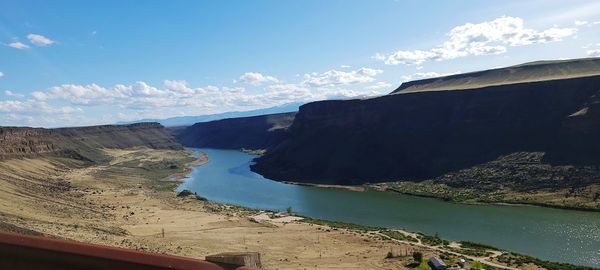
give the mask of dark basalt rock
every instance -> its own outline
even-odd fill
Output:
[[[296,112],[288,113],[273,114],[258,116],[226,119],[207,122],[197,123],[180,132],[177,136],[178,140],[184,145],[190,147],[202,147],[228,149],[268,149],[280,143],[285,137],[288,128],[293,121]]]
[[[376,98],[314,102],[302,106],[288,132],[286,139],[256,160],[252,170],[272,179],[301,182],[335,184],[358,184],[369,182],[430,179],[495,160],[512,153],[529,152],[543,153],[540,164],[579,166],[599,166],[600,157],[600,76],[586,77],[492,86],[474,89],[445,91],[401,92]],[[588,169],[575,175],[590,175]]]

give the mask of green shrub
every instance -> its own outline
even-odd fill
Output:
[[[379,232],[382,234],[387,236],[393,239],[404,241],[414,242],[418,242],[418,240],[412,236],[406,235],[404,233],[396,231],[388,230],[380,230]]]
[[[468,241],[461,241],[459,242],[463,248],[478,249],[499,250],[498,248],[492,246],[474,242]]]
[[[421,262],[423,259],[423,254],[420,252],[416,251],[412,253],[412,256],[415,262]]]

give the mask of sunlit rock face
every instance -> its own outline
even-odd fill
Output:
[[[66,128],[51,129],[20,127],[0,127],[0,159],[27,157],[34,157],[40,155],[52,155],[65,156],[92,160],[98,158],[100,149],[105,148],[116,148],[145,147],[161,149],[182,149],[181,145],[158,123],[142,123],[129,125],[112,125]]]

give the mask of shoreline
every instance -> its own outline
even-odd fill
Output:
[[[10,230],[10,226],[49,236],[99,244],[198,258],[222,252],[256,251],[260,253],[265,267],[269,269],[335,268],[356,269],[411,269],[412,252],[422,252],[426,259],[432,256],[446,256],[450,259],[469,258],[474,250],[448,242],[449,246],[432,245],[430,240],[443,241],[438,238],[420,235],[403,230],[376,228],[331,221],[323,221],[307,218],[301,221],[275,213],[201,200],[193,196],[178,197],[172,186],[175,182],[163,181],[183,175],[194,167],[207,162],[209,158],[203,155],[191,160],[189,151],[145,149],[105,149],[106,154],[112,158],[110,164],[84,164],[73,160],[44,158],[0,161],[0,175],[7,179],[16,177],[43,181],[47,183],[68,183],[69,188],[52,188],[32,189],[24,181],[8,182],[0,181],[0,189],[16,189],[16,193],[0,193],[0,230]],[[485,250],[477,250],[488,258],[473,258],[488,265],[500,264],[501,253],[488,254]],[[425,245],[418,245],[413,241],[422,241]],[[16,196],[21,193],[35,196]]]
[[[561,264],[572,265],[568,263],[563,263],[546,261],[527,255],[523,255],[513,252],[485,245],[492,249],[484,252],[492,252],[495,255],[487,260],[467,255],[471,251],[460,253],[460,248],[456,248],[457,244],[460,247],[463,242],[470,243],[467,241],[448,241],[437,238],[439,241],[448,242],[448,246],[444,245],[440,246],[424,244],[422,238],[430,238],[432,237],[417,231],[412,231],[402,228],[379,228],[354,224],[353,223],[339,222],[323,219],[316,219],[299,215],[284,215],[291,219],[302,218],[294,221],[299,223],[310,224],[324,225],[331,229],[341,228],[370,233],[374,232],[382,237],[392,241],[397,241],[404,244],[415,245],[428,249],[473,259],[500,269],[517,269],[510,266],[497,264],[496,256],[504,259],[505,254],[514,254],[514,256],[526,258],[530,261],[540,262],[549,265]],[[356,186],[330,185],[303,183],[290,181],[281,181],[282,183],[323,188],[331,188],[347,190],[358,192],[363,192],[369,189],[373,189],[379,192],[392,192],[409,196],[425,197],[435,199],[444,200],[438,197],[413,194],[408,194],[387,188],[387,190],[373,184]],[[239,205],[235,205],[212,202],[222,206],[238,208],[249,211],[256,211],[277,217],[282,212],[260,209],[254,209]],[[516,203],[492,202],[461,202],[447,201],[452,203],[463,204],[503,205],[510,206],[532,206],[545,207],[537,205]],[[393,232],[397,232],[403,235],[399,240],[386,234],[381,235],[381,231]],[[419,239],[414,243],[410,238]]]
[[[411,196],[435,199],[451,203],[473,205],[483,205],[518,206],[533,206],[537,207],[557,209],[573,211],[594,212],[600,212],[600,208],[581,208],[569,206],[564,206],[551,204],[547,204],[538,202],[530,202],[504,201],[491,201],[479,200],[475,199],[474,201],[454,201],[450,199],[434,195],[420,194],[405,192],[391,188],[383,188],[377,191],[384,192],[388,192]]]
[[[316,219],[309,217],[299,215],[283,213],[270,210],[258,209],[254,209],[243,206],[216,202],[208,200],[210,203],[229,208],[238,209],[242,211],[248,211],[257,214],[248,217],[251,221],[259,223],[263,222],[292,223],[306,224],[311,226],[315,225],[325,227],[325,231],[336,230],[344,230],[348,232],[354,232],[362,235],[366,232],[367,234],[374,235],[386,240],[397,243],[426,249],[432,251],[445,253],[479,262],[498,269],[511,270],[519,270],[516,268],[500,264],[493,260],[500,254],[494,254],[494,256],[478,257],[464,254],[433,245],[429,245],[423,242],[422,237],[427,236],[420,232],[414,232],[401,228],[378,228],[369,226],[365,226],[352,223],[340,222],[322,219]],[[352,187],[337,185],[306,184],[305,186],[312,186],[322,188],[335,188],[361,192],[366,190],[366,186]],[[203,161],[199,162],[191,162],[186,164],[192,165],[189,168],[206,164],[208,159],[208,155],[198,150],[203,154]],[[302,183],[290,182],[283,182],[290,184],[303,185]],[[460,246],[460,243],[452,241],[452,244]],[[395,232],[394,237],[388,234]]]
[[[300,222],[292,218],[272,218],[268,215],[254,218],[262,212],[243,208],[201,200],[193,196],[178,197],[172,186],[175,182],[164,179],[176,179],[190,170],[196,164],[205,164],[206,158],[190,159],[190,151],[146,149],[103,149],[112,162],[105,164],[91,164],[69,159],[56,158],[20,159],[0,161],[0,179],[27,179],[51,184],[32,187],[29,181],[0,181],[0,190],[13,190],[17,192],[0,192],[0,230],[5,231],[9,230],[98,244],[202,259],[207,256],[225,252],[260,252],[263,266],[267,269],[339,268],[350,269],[406,269],[411,260],[410,255],[385,259],[389,251],[408,253],[418,251],[427,256],[440,256],[437,251],[382,240],[379,236],[348,230],[335,230],[329,227]]]
[[[186,152],[189,152],[190,157],[195,158],[193,161],[188,162],[184,164],[184,172],[175,173],[166,177],[166,178],[160,181],[170,182],[174,182],[181,185],[183,179],[188,178],[188,176],[192,171],[194,167],[203,165],[209,162],[209,159],[207,154],[203,152],[199,151],[197,152],[200,154],[197,158],[192,156],[195,154],[193,150],[186,150]]]
[[[323,188],[338,189],[351,190],[349,191],[362,192],[368,190],[368,186],[362,185],[351,186],[337,185],[317,184],[288,181],[281,181],[281,183],[303,186],[314,187]],[[275,180],[270,180],[273,181]]]
[[[357,192],[363,192],[369,189],[372,189],[379,192],[386,192],[418,197],[435,199],[450,203],[470,205],[488,205],[511,206],[531,206],[548,208],[574,211],[595,212],[600,212],[600,208],[591,208],[567,206],[537,202],[530,202],[512,201],[508,200],[504,201],[489,201],[476,199],[471,201],[467,200],[463,201],[455,201],[450,198],[445,198],[440,196],[407,192],[405,192],[389,187],[383,187],[377,184],[372,184],[354,185],[356,186],[318,184],[289,181],[278,181],[282,183],[303,186],[323,188],[327,188],[347,190]],[[393,182],[384,182],[381,184],[390,183],[395,183]]]

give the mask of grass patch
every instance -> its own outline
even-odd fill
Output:
[[[354,230],[366,232],[367,231],[371,231],[384,230],[383,228],[367,226],[344,222],[336,221],[332,221],[312,218],[303,216],[303,221],[305,222],[314,224],[319,225],[328,226],[333,228]]]
[[[427,235],[420,233],[419,232],[417,236],[421,241],[422,243],[427,245],[434,246],[447,245],[450,243],[449,242],[440,238],[437,234],[433,236]]]
[[[499,249],[495,247],[488,245],[474,242],[468,241],[460,241],[461,247],[469,249],[475,249],[492,250],[499,251]]]
[[[397,182],[388,184],[388,188],[391,190],[399,193],[417,196],[430,197],[441,199],[447,201],[458,202],[475,201],[480,198],[480,194],[479,194],[473,190],[464,188],[462,189],[448,187],[447,185],[441,184],[435,184],[431,181],[424,181],[422,182]]]
[[[154,181],[154,182],[150,184],[150,188],[151,188],[156,191],[172,191],[176,189],[178,185],[178,183],[174,182],[158,181]]]
[[[447,249],[451,251],[465,255],[479,257],[489,256],[493,253],[486,251],[485,249],[481,249],[461,248],[454,248],[448,247]]]
[[[379,232],[393,239],[404,241],[414,242],[418,242],[419,241],[415,238],[409,235],[405,235],[404,233],[396,231],[388,230],[380,230]]]
[[[430,266],[428,265],[426,261],[422,260],[424,261],[421,261],[421,262],[416,269],[421,270],[432,270]]]

